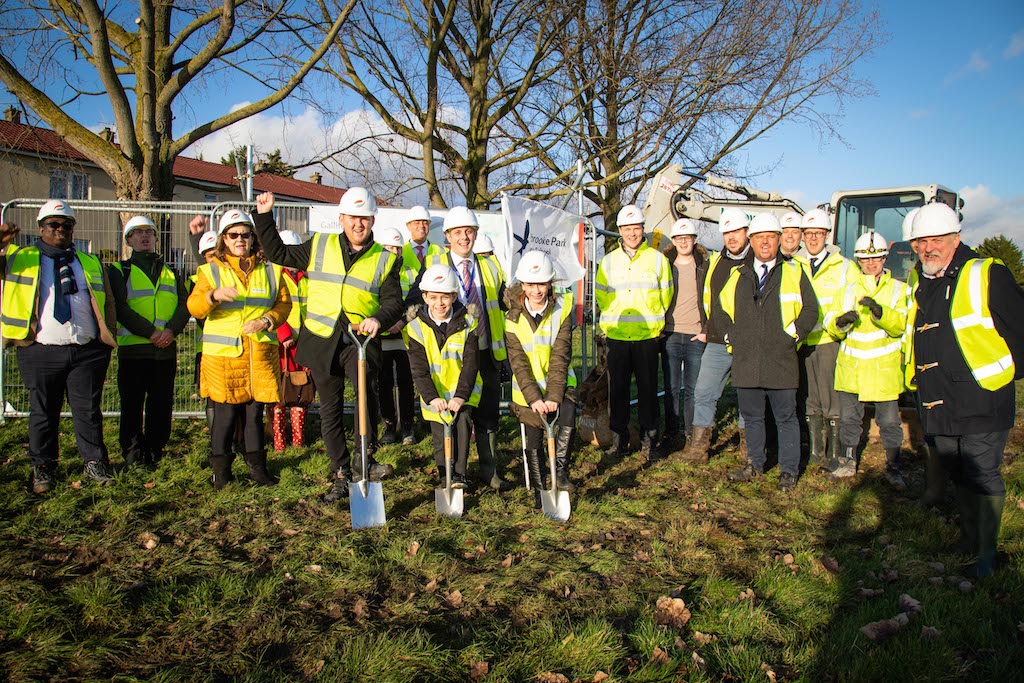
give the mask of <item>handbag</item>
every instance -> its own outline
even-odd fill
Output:
[[[315,386],[308,370],[303,370],[284,372],[282,376],[281,393],[281,405],[288,407],[308,407],[315,399]]]

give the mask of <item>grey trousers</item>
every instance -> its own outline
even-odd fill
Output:
[[[802,348],[800,352],[806,392],[805,414],[822,416],[828,419],[839,419],[841,415],[841,406],[838,393],[834,388],[836,367],[840,343],[826,343]]]
[[[841,445],[845,448],[858,446],[862,432],[865,403],[861,402],[857,394],[842,392],[838,392],[841,406],[841,416],[840,439]],[[897,400],[875,402],[875,420],[878,425],[882,444],[887,449],[899,448],[902,444],[903,436]]]

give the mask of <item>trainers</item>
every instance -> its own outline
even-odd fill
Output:
[[[746,482],[761,476],[763,474],[760,470],[756,470],[752,465],[748,464],[742,468],[735,470],[727,475],[728,479],[733,482]]]
[[[464,474],[460,474],[456,472],[452,474],[452,478],[451,479],[452,483],[451,485],[453,489],[468,489],[468,482]]]
[[[41,495],[47,493],[52,489],[54,481],[54,477],[50,468],[41,464],[40,466],[33,466],[32,489],[34,494]]]
[[[108,485],[113,484],[115,480],[110,474],[105,463],[98,461],[88,461],[84,467],[84,474],[101,485]]]
[[[780,474],[778,485],[778,491],[785,493],[791,492],[795,488],[797,481],[796,475],[786,472]]]
[[[331,488],[328,493],[324,496],[323,501],[326,503],[334,503],[342,500],[348,497],[348,479],[343,473],[339,472],[339,474],[333,479]]]
[[[829,473],[829,476],[834,479],[841,479],[854,477],[856,475],[857,471],[856,461],[845,458],[839,458],[837,467]]]

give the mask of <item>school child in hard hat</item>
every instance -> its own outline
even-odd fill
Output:
[[[108,267],[108,274],[117,312],[118,373],[117,382],[121,406],[119,438],[125,465],[141,464],[155,466],[161,458],[170,436],[177,365],[177,345],[175,340],[190,319],[185,286],[157,251],[158,235],[156,225],[147,216],[135,216],[125,223],[123,235],[132,252],[129,258]]]
[[[860,236],[856,241],[854,255],[861,272],[835,293],[830,310],[826,317],[826,330],[840,342],[834,384],[840,403],[840,455],[826,462],[825,469],[836,479],[852,477],[857,473],[857,452],[862,434],[865,405],[872,402],[875,407],[875,417],[886,456],[885,477],[892,487],[902,490],[905,486],[899,460],[903,435],[897,401],[903,390],[902,341],[907,319],[907,289],[904,283],[894,278],[883,266],[889,250],[885,237],[872,231]]]
[[[482,383],[478,370],[480,350],[478,344],[479,308],[471,303],[468,307],[458,300],[459,286],[454,269],[444,264],[435,264],[425,269],[419,283],[423,303],[410,307],[406,317],[408,323],[403,330],[414,380],[419,395],[422,416],[431,426],[435,459],[442,484],[446,479],[444,448],[444,422],[451,422],[454,458],[451,478],[453,488],[470,488],[466,475],[472,425],[472,411],[480,402]]]
[[[381,416],[383,424],[382,444],[395,444],[401,437],[403,445],[413,445],[415,441],[413,433],[415,392],[406,347],[401,331],[405,323],[404,319],[381,335],[382,363],[379,379],[379,399]],[[396,227],[386,226],[375,231],[375,240],[384,248],[402,259],[405,241],[401,232]],[[411,279],[406,277],[404,262],[401,280],[403,297],[407,296],[418,271],[413,271]],[[397,391],[397,404],[395,397]]]
[[[289,387],[288,392],[282,391],[281,401],[273,406],[271,423],[272,427],[274,450],[278,452],[284,451],[286,446],[286,430],[291,427],[291,445],[301,448],[304,444],[304,427],[309,403],[312,399],[312,393],[307,389],[304,395],[299,388],[307,384],[312,388],[312,379],[308,370],[295,360],[296,345],[305,315],[309,281],[302,270],[287,267],[282,269],[284,282],[292,299],[292,308],[285,323],[277,328],[282,376],[288,380],[282,383],[282,388]],[[302,241],[298,234],[290,230],[280,231],[281,240],[285,245],[298,246]]]
[[[527,251],[521,258],[514,273],[519,285],[510,289],[513,300],[505,318],[505,338],[513,374],[511,411],[525,427],[527,441],[524,445],[531,486],[536,489],[551,488],[543,484],[550,473],[545,450],[545,422],[549,422],[557,415],[557,429],[555,433],[555,456],[557,489],[570,491],[575,488],[569,478],[570,454],[575,425],[577,380],[572,367],[572,293],[555,294],[553,286],[556,276],[551,259],[542,251]]]
[[[473,247],[473,253],[490,260],[496,265],[504,278],[505,274],[494,252],[494,247],[493,242],[489,236],[482,233],[478,235]]]

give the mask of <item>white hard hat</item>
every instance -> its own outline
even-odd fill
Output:
[[[283,244],[290,246],[296,246],[302,244],[302,239],[294,232],[290,230],[282,230],[279,234]]]
[[[427,209],[419,205],[415,205],[406,213],[405,220],[406,224],[413,221],[424,220],[430,222],[431,218]]]
[[[45,218],[58,216],[70,219],[75,222],[76,218],[74,212],[69,205],[62,200],[50,200],[43,204],[37,215],[37,223],[42,222]]]
[[[480,233],[474,243],[473,252],[477,254],[488,253],[494,251],[494,246],[492,240],[487,235]]]
[[[823,229],[827,231],[831,231],[831,223],[826,212],[820,208],[815,208],[803,215],[800,224],[801,229]]]
[[[375,216],[377,212],[376,202],[374,198],[365,188],[359,187],[351,187],[343,194],[338,206],[339,213],[352,216],[371,217]]]
[[[886,239],[880,234],[874,231],[870,231],[859,236],[855,244],[854,256],[857,258],[869,258],[884,257],[888,255],[889,251]]]
[[[686,236],[697,236],[697,231],[695,225],[690,219],[684,218],[680,218],[673,223],[669,237]]]
[[[420,281],[420,291],[427,292],[446,293],[455,294],[458,290],[458,284],[455,272],[451,267],[445,264],[435,264],[426,269]]]
[[[128,220],[124,227],[123,232],[124,237],[127,238],[135,228],[146,227],[156,231],[157,229],[155,224],[152,220],[145,216],[135,216]]]
[[[957,213],[947,205],[939,202],[934,202],[920,208],[912,221],[912,239],[940,236],[960,232],[961,228]]]
[[[780,222],[782,228],[801,228],[801,215],[794,211],[789,211],[782,216]]]
[[[630,204],[621,208],[617,215],[616,225],[620,227],[630,225],[644,225],[645,219],[642,210],[636,205]]]
[[[515,278],[521,282],[528,283],[543,284],[551,282],[555,276],[553,265],[547,254],[541,251],[533,250],[525,253],[519,261],[516,269]]]
[[[374,235],[376,241],[383,246],[402,247],[405,242],[404,238],[400,230],[394,227],[387,226],[379,228]]]
[[[249,214],[243,211],[236,209],[231,209],[222,215],[219,224],[219,233],[222,233],[230,227],[239,224],[245,224],[251,227],[255,224]]]
[[[781,234],[782,228],[779,218],[773,214],[765,212],[755,215],[751,221],[749,226],[748,235],[752,236],[756,234],[772,232]]]
[[[480,228],[476,214],[471,210],[464,206],[455,206],[448,210],[444,218],[443,229],[446,232],[451,229],[462,227],[467,227]]]
[[[913,221],[919,210],[919,207],[909,211],[902,221],[902,240],[907,243],[913,239],[912,232],[912,227]]]
[[[209,231],[204,232],[199,242],[199,251],[200,255],[216,247],[218,237],[218,233]]]
[[[737,208],[730,207],[722,210],[719,220],[719,229],[722,234],[736,230],[749,227],[750,223],[750,219],[746,212]]]

